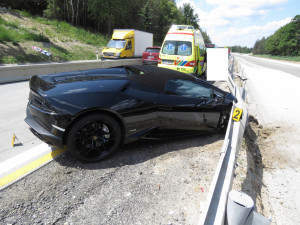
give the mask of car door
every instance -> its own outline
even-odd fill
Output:
[[[160,123],[163,129],[200,130],[212,130],[216,128],[220,117],[220,113],[215,106],[215,101],[212,88],[195,81],[178,79],[172,79],[167,82],[165,89],[165,92],[158,97],[158,111],[157,111]]]
[[[139,137],[151,130],[160,127],[160,125],[157,114],[156,109],[156,100],[160,94],[150,89],[145,86],[133,81],[131,81],[121,92],[125,101],[119,101],[121,102],[120,106],[125,105],[124,109],[120,110],[123,117],[126,129],[127,136]]]

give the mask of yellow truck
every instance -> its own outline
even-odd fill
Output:
[[[136,30],[130,29],[114,29],[113,33],[112,38],[109,42],[106,48],[104,48],[101,54],[101,58],[108,59],[123,58],[142,57],[142,53],[144,52],[147,47],[152,47],[153,45],[153,34],[151,33]]]
[[[162,45],[159,57],[158,67],[162,67],[175,70],[189,74],[198,75],[205,73],[206,68],[205,49],[205,45],[204,40],[199,30],[194,29],[194,27],[189,25],[172,25],[167,34]]]

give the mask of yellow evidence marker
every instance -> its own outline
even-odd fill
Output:
[[[239,121],[242,115],[243,110],[238,108],[235,108],[233,114],[232,119],[235,121]]]
[[[15,134],[13,134],[12,143],[13,148],[14,146],[15,138],[16,138]]]

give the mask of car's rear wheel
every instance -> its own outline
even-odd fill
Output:
[[[119,125],[117,121],[111,117],[107,115],[101,114],[93,114],[85,117],[76,122],[70,131],[67,137],[67,146],[68,150],[73,156],[82,161],[86,161],[91,162],[98,161],[107,157],[115,151],[116,151],[120,144],[121,140],[121,130]]]

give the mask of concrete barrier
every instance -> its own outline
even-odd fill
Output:
[[[64,72],[71,71],[92,69],[101,68],[106,68],[119,66],[126,65],[134,65],[143,63],[140,58],[138,59],[111,60],[100,61],[96,60],[82,61],[61,62],[45,63],[19,64],[12,64],[0,65],[0,83],[5,83],[18,81],[29,80],[32,75],[39,75],[44,74]]]

